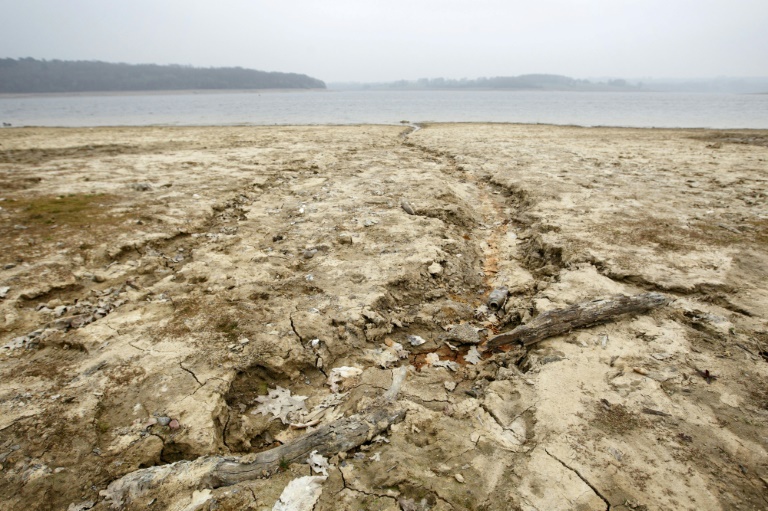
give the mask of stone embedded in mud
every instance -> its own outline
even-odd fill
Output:
[[[351,235],[347,234],[340,234],[337,238],[337,242],[342,245],[351,245],[353,244],[353,240]]]
[[[77,503],[73,503],[68,506],[67,511],[85,511],[91,509],[96,505],[95,501],[90,500]]]
[[[167,426],[171,423],[171,418],[166,416],[159,416],[161,417],[157,417],[157,423],[161,425],[162,426]]]
[[[359,368],[346,366],[333,368],[330,372],[327,380],[332,392],[336,393],[342,390],[343,382],[348,379],[357,377],[361,375],[363,371]]]
[[[417,335],[409,335],[408,334],[407,339],[411,345],[412,346],[419,346],[425,344],[427,341],[421,337]]]
[[[443,267],[437,262],[433,262],[428,268],[430,275],[435,276],[441,275],[443,271]]]
[[[403,199],[400,204],[402,209],[408,214],[410,215],[414,215],[416,214],[415,209],[409,202]]]
[[[465,323],[454,327],[446,334],[441,339],[445,341],[454,341],[460,344],[479,344],[481,341],[477,329],[468,323]]]
[[[308,249],[303,252],[303,256],[305,259],[309,259],[313,258],[318,251],[317,249]]]
[[[10,290],[10,287],[4,286],[5,287],[0,287],[0,299],[6,298],[7,294]]]

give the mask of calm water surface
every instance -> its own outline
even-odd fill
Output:
[[[224,92],[63,95],[0,97],[0,121],[19,126],[64,126],[73,127],[123,125],[268,125],[349,124],[370,123],[393,124],[406,120],[413,122],[498,122],[650,127],[759,128],[768,129],[768,95],[687,93],[511,91],[328,91],[266,92],[249,91],[245,92]]]

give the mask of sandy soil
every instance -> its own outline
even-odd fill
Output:
[[[145,469],[218,455],[245,457],[292,440],[322,425],[365,409],[391,385],[395,367],[410,366],[397,401],[408,410],[404,420],[356,450],[333,455],[314,510],[378,510],[767,509],[768,497],[768,133],[464,124],[413,128],[389,126],[56,129],[5,129],[0,132],[0,347],[0,509],[271,509],[289,482],[312,471],[307,463],[281,463],[281,469],[235,485],[215,488],[191,477],[170,484],[144,483],[122,497],[107,489]],[[525,349],[483,350],[483,341],[551,310],[586,300],[647,291],[664,292],[672,303],[654,312],[571,332]],[[511,291],[504,309],[494,314],[485,305],[489,291],[502,285]]]

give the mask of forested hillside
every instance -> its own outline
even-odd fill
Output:
[[[39,60],[31,58],[11,59],[0,59],[0,93],[32,93],[110,91],[181,90],[204,89],[306,89],[327,87],[323,81],[302,74],[269,72],[240,68],[197,68],[188,66],[144,64],[139,65],[86,61]]]

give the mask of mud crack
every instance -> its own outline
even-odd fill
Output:
[[[193,371],[188,368],[184,367],[182,362],[180,360],[179,365],[179,367],[183,370],[188,373],[194,378],[198,385],[202,387],[203,385],[197,377]]]
[[[607,511],[610,511],[611,505],[608,499],[600,492],[598,488],[594,485],[587,479],[576,469],[570,466],[556,456],[549,452],[547,448],[544,448],[544,451],[552,458],[561,464],[565,468],[572,472],[583,482],[605,503]]]

